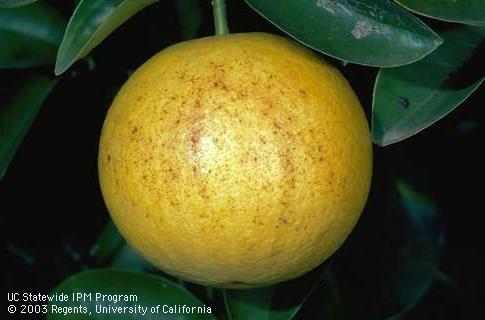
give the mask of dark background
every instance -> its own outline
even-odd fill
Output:
[[[0,234],[2,247],[3,282],[7,290],[34,292],[48,292],[69,275],[88,267],[96,267],[88,253],[109,218],[102,199],[97,178],[97,146],[103,120],[112,99],[131,71],[164,47],[182,40],[173,2],[162,1],[138,14],[114,33],[91,54],[97,66],[91,71],[86,61],[80,61],[65,74],[42,108],[15,157],[5,177],[0,183]],[[344,273],[341,282],[346,319],[372,319],[375,315],[385,314],[390,306],[381,304],[372,292],[383,281],[382,272],[393,272],[388,256],[398,249],[389,235],[390,230],[399,230],[399,224],[389,227],[388,204],[394,200],[390,191],[393,179],[404,179],[436,203],[439,216],[431,230],[445,234],[444,250],[438,269],[452,281],[435,280],[423,299],[406,315],[405,319],[467,319],[482,314],[478,295],[483,274],[483,181],[485,113],[483,108],[484,92],[479,90],[467,101],[444,119],[410,139],[384,148],[375,146],[374,178],[369,202],[357,227],[336,257],[336,273]],[[340,68],[358,95],[366,112],[370,114],[373,83],[378,69],[350,64],[344,67],[339,61],[327,58]],[[231,32],[263,31],[281,33],[268,22],[249,9],[243,2],[232,2],[228,10]],[[31,70],[0,70],[0,97],[7,97]],[[318,290],[301,311],[300,318],[310,320],[324,302],[325,294]],[[208,4],[197,36],[207,36],[213,33],[211,10]],[[72,2],[52,1],[66,17],[72,13]],[[38,69],[39,73],[52,74],[53,66]],[[434,29],[446,27],[434,23]]]

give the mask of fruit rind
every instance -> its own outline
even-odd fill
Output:
[[[367,122],[359,101],[340,72],[322,59],[293,42],[278,36],[259,33],[249,33],[205,38],[185,42],[169,47],[153,57],[136,71],[118,93],[107,115],[101,137],[99,153],[99,175],[102,192],[112,218],[127,241],[144,257],[162,270],[190,281],[211,286],[232,288],[263,286],[294,278],[314,268],[331,255],[343,242],[358,220],[369,192],[372,168],[372,146]]]

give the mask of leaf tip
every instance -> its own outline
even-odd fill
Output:
[[[1,168],[0,166],[0,181],[2,181],[6,173],[7,169],[7,167],[6,166],[2,166]]]
[[[399,141],[401,140],[394,137],[389,137],[388,135],[384,134],[376,134],[373,130],[372,135],[372,139],[373,143],[380,147],[386,147]]]
[[[436,47],[437,47],[441,46],[444,42],[443,38],[441,37],[437,34],[436,35],[435,43]]]
[[[59,76],[63,74],[70,66],[71,65],[66,65],[61,63],[57,63],[60,61],[56,61],[55,67],[54,68],[54,72],[55,76]]]
[[[381,138],[377,138],[373,137],[373,143],[380,147],[384,147],[388,145],[390,143],[387,143],[382,139]]]

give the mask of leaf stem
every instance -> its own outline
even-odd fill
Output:
[[[225,0],[212,0],[213,12],[214,19],[215,33],[216,36],[223,35],[225,35],[229,33],[228,22],[227,24],[226,5]]]

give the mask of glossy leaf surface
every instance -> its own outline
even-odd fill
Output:
[[[437,48],[443,42],[432,30],[412,14],[390,1],[384,0],[283,0],[279,1],[267,0],[246,0],[249,5],[267,19],[287,33],[304,44],[321,52],[345,61],[366,65],[388,67],[409,64],[422,58]]]
[[[135,1],[129,0],[82,0],[78,5],[73,14],[70,20],[57,55],[57,59],[55,69],[55,73],[59,75],[69,68],[72,64],[84,57],[110,34],[131,17],[147,6],[158,0],[139,0]]]
[[[481,25],[485,24],[485,1],[481,0],[395,0],[404,7],[412,11],[422,15],[446,21],[466,23],[466,24]]]
[[[25,82],[23,86],[9,98],[7,99],[7,103],[0,108],[0,180],[4,176],[10,163],[32,123],[35,117],[42,106],[45,100],[54,87],[57,81],[45,77],[37,76],[33,76]]]
[[[62,37],[65,26],[63,18],[52,8],[41,2],[32,3],[32,4],[16,8],[0,8],[0,68],[20,68],[31,67],[54,63],[57,49]]]
[[[374,142],[383,146],[400,141],[417,133],[440,119],[455,108],[480,86],[485,77],[480,68],[476,67],[483,57],[483,51],[477,50],[485,35],[485,28],[479,27],[461,27],[456,29],[446,31],[440,34],[446,41],[440,48],[424,59],[414,64],[397,68],[381,69],[377,77],[374,92],[372,123],[372,133]]]
[[[212,313],[207,313],[208,310],[201,301],[184,288],[164,278],[146,274],[108,269],[102,269],[83,272],[70,277],[58,286],[52,293],[65,294],[70,298],[65,302],[54,302],[49,305],[48,320],[66,319],[66,315],[55,311],[76,307],[82,311],[77,313],[69,312],[69,319],[74,320],[121,320],[128,319],[151,320],[157,319],[197,320],[214,319]],[[179,311],[171,312],[169,308],[173,308],[178,306],[184,306],[188,308],[196,308],[197,312],[183,312]],[[75,293],[92,294],[88,297],[77,301],[72,298]],[[136,300],[127,301],[122,297],[135,296]],[[117,302],[114,302],[113,298],[117,298]],[[111,295],[111,299],[105,298]]]

